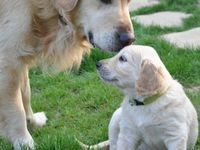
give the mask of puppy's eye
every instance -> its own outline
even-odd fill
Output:
[[[111,4],[111,0],[101,0],[102,3],[107,4]]]
[[[119,61],[122,62],[127,62],[127,61],[126,57],[122,55],[122,56],[119,57]]]

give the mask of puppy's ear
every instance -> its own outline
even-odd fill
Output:
[[[142,62],[141,69],[140,73],[139,78],[136,83],[136,86],[135,84],[137,94],[141,96],[150,96],[161,93],[164,89],[165,90],[167,85],[166,82],[162,68],[160,66],[159,68],[154,65],[150,60],[147,59]]]
[[[78,0],[57,0],[58,5],[62,8],[63,8],[65,12],[69,12],[73,10],[77,4],[78,2]]]

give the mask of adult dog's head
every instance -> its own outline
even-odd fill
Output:
[[[89,41],[95,46],[100,48],[104,50],[114,50],[118,51],[122,48],[126,46],[131,44],[133,42],[134,38],[133,30],[128,9],[128,4],[130,0],[80,0],[79,8],[80,12],[79,16],[79,23],[78,23],[82,28]]]
[[[82,59],[82,56],[92,45],[99,48],[103,50],[114,51],[118,51],[122,48],[126,46],[131,44],[134,40],[133,29],[128,9],[128,5],[130,0],[32,0],[33,24],[33,31],[34,35],[30,37],[35,37],[40,40],[32,44],[36,44],[37,48],[36,49],[40,52],[40,56],[42,56],[43,65],[48,67],[49,64],[58,70],[61,70],[67,68],[71,68],[74,66],[79,66]]]
[[[130,0],[57,0],[57,5],[62,7],[64,11],[71,15],[70,19],[75,27],[78,28],[82,36],[86,37],[87,41],[91,43],[95,47],[97,47],[103,50],[119,51],[122,48],[126,46],[131,44],[134,40],[133,28],[130,17],[128,7]]]
[[[150,47],[146,46],[140,46],[134,45],[136,46],[130,46],[126,47],[122,50],[117,55],[112,58],[100,61],[97,65],[97,68],[101,77],[103,80],[116,85],[124,91],[126,95],[129,95],[135,97],[145,96],[149,96],[157,94],[163,92],[166,88],[171,80],[171,76],[160,59],[158,55],[154,49]]]

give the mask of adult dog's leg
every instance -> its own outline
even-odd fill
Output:
[[[21,90],[22,94],[22,98],[25,111],[26,115],[26,117],[28,124],[29,124],[34,127],[41,127],[46,124],[47,118],[48,117],[46,117],[44,112],[40,112],[33,114],[33,112],[31,106],[31,98],[30,94],[31,95],[29,79],[28,74],[28,68],[26,68],[25,73],[23,77],[23,81]]]
[[[21,72],[23,71],[22,67],[15,65],[17,66],[6,65],[10,62],[4,62],[5,66],[4,67],[0,67],[0,115],[0,129],[1,133],[9,139],[12,143],[15,149],[16,150],[20,150],[22,146],[24,146],[32,148],[34,147],[34,142],[27,128],[26,119],[25,113],[23,105],[21,91],[20,87],[22,79]]]

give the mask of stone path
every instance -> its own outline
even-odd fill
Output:
[[[200,92],[200,86],[195,86],[190,88],[186,88],[184,89],[188,92]]]
[[[184,19],[191,16],[191,14],[187,14],[183,12],[174,12],[166,11],[164,12],[158,12],[151,14],[149,14],[134,16],[132,19],[137,22],[145,26],[149,26],[154,25],[164,27],[172,27],[176,26],[177,27],[182,26],[183,22],[183,18]],[[162,36],[163,39],[171,43],[176,45],[178,47],[183,48],[185,47],[200,48],[200,28],[193,28],[195,29],[190,29],[187,31],[173,33],[169,33]],[[130,6],[130,11],[136,10],[143,7],[155,5],[154,4],[159,4],[159,0],[132,0]],[[198,0],[198,5],[200,5],[200,0]]]
[[[176,45],[177,46],[182,48],[187,47],[191,47],[196,48],[200,47],[200,27],[196,28],[194,28],[187,31],[171,33],[163,35],[162,37],[169,42]]]
[[[164,27],[172,27],[176,26],[177,27],[181,27],[183,23],[183,19],[184,19],[191,16],[191,14],[187,14],[183,12],[173,12],[167,11],[165,12],[157,12],[152,14],[148,14],[135,16],[132,19],[137,22],[145,26],[149,26],[154,25]],[[186,31],[171,33],[166,34],[161,36],[163,39],[171,43],[171,44],[175,44],[177,47],[186,48],[184,47],[200,48],[200,26],[196,28],[190,29]],[[154,5],[159,3],[160,0],[132,0],[130,6],[130,11],[134,11],[139,9],[143,7],[146,7]],[[200,86],[196,86],[189,88],[185,88],[186,91],[191,92],[200,92]],[[198,0],[197,4],[200,9],[200,0]]]
[[[132,0],[129,7],[129,11],[134,11],[143,7],[151,6],[159,3],[159,0]]]
[[[156,25],[156,26],[167,27],[181,26],[183,22],[183,19],[191,16],[190,14],[186,14],[181,12],[176,12],[166,11],[164,12],[159,12],[151,14],[143,15],[141,15],[133,17],[133,20],[145,26]]]

